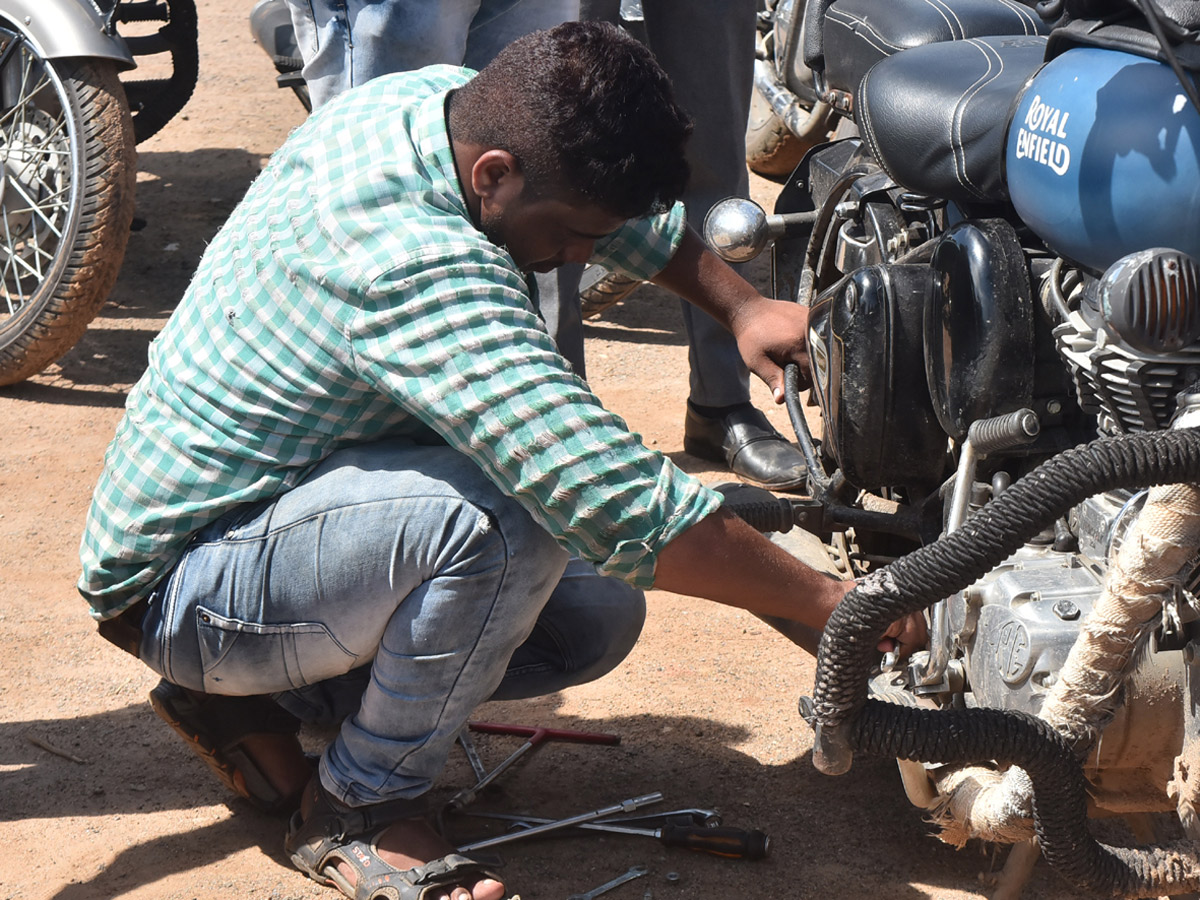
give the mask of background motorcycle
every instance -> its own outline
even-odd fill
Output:
[[[106,301],[121,266],[133,217],[136,176],[136,144],[157,132],[184,106],[197,80],[196,13],[192,0],[121,2],[110,0],[0,0],[0,135],[3,166],[0,181],[0,385],[16,383],[40,371],[72,347]],[[134,79],[135,58],[147,61],[150,77]],[[126,39],[117,32],[120,24],[141,32]]]
[[[1016,845],[1000,893],[1012,897],[1039,848],[1060,872],[1098,896],[1156,896],[1200,889],[1195,763],[1200,747],[1199,613],[1191,591],[1200,539],[1200,441],[1196,431],[1200,369],[1200,65],[1200,17],[1194,3],[1069,0],[1034,10],[1005,0],[880,4],[866,0],[779,1],[763,17],[770,41],[755,86],[785,143],[808,143],[769,217],[745,201],[728,201],[708,218],[706,237],[728,259],[745,260],[773,241],[775,293],[810,306],[811,398],[820,408],[821,437],[812,435],[799,396],[799,372],[790,371],[789,411],[810,467],[811,498],[763,504],[780,532],[796,526],[821,536],[841,574],[866,578],[831,619],[822,640],[815,693],[801,708],[815,729],[814,764],[833,775],[848,770],[855,751],[899,758],[908,798],[928,810],[954,844],[976,837]],[[905,665],[871,657],[877,638],[896,617],[928,608],[931,645]],[[1101,845],[1089,833],[1088,817],[1130,816],[1149,851]]]

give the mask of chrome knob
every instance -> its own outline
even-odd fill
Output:
[[[768,217],[762,208],[754,201],[738,198],[728,198],[717,203],[708,211],[703,224],[703,237],[707,245],[723,259],[733,263],[745,262],[755,258],[767,247],[771,237],[768,226]]]

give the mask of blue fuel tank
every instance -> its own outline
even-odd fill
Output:
[[[1022,95],[1009,128],[1006,147],[1006,181],[1015,209],[1027,225],[1061,256],[1098,272],[1128,253],[1154,247],[1171,247],[1200,258],[1200,114],[1188,99],[1170,66],[1120,51],[1076,47],[1049,61],[1031,80]]]

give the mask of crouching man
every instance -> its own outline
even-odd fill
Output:
[[[330,102],[291,134],[211,243],[183,300],[157,339],[108,452],[83,539],[81,589],[105,635],[135,653],[162,678],[151,703],[234,789],[267,807],[294,808],[286,849],[300,870],[357,898],[422,896],[496,900],[507,893],[498,879],[445,845],[424,820],[422,802],[470,713],[488,698],[532,697],[601,676],[628,654],[643,624],[645,587],[690,594],[819,629],[847,588],[805,567],[720,508],[720,497],[643,445],[564,363],[540,319],[529,274],[589,259],[670,288],[727,324],[751,368],[780,392],[783,363],[804,356],[805,309],[765,298],[703,247],[676,201],[687,180],[683,152],[690,124],[672,100],[668,81],[644,47],[608,25],[571,23],[515,42],[480,74],[444,66],[379,78]],[[295,738],[301,719],[342,723],[313,775]]]

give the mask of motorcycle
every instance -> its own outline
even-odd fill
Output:
[[[973,838],[1012,846],[1000,891],[1013,897],[1039,852],[1067,879],[1098,896],[1144,897],[1200,891],[1200,599],[1200,252],[1200,9],[1170,0],[1051,0],[1034,9],[1003,0],[881,4],[868,0],[780,0],[763,10],[770,51],[758,62],[757,101],[786,143],[803,145],[770,214],[744,199],[718,203],[705,222],[705,239],[730,261],[746,261],[771,246],[775,295],[809,306],[810,372],[788,369],[788,411],[809,467],[809,497],[765,499],[745,516],[784,540],[793,529],[818,536],[840,574],[860,579],[821,636],[815,685],[800,711],[814,730],[814,765],[841,775],[861,753],[897,759],[906,795],[958,846]],[[889,623],[924,609],[929,643],[906,661],[873,651]],[[1103,844],[1092,835],[1091,819],[1126,816],[1146,849]]]
[[[0,385],[14,384],[42,370],[73,347],[108,297],[121,266],[133,218],[136,177],[136,144],[156,133],[185,105],[196,83],[198,63],[194,0],[0,0],[0,150],[4,162],[0,181],[0,215],[4,224],[0,245]],[[152,60],[150,78],[135,79],[130,74],[143,56]],[[144,32],[124,39],[117,28],[126,24]]]

